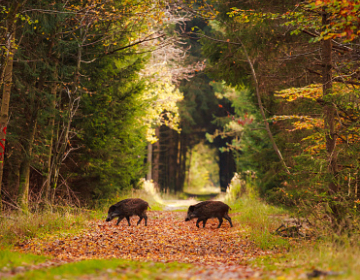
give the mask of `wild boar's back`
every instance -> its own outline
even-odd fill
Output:
[[[141,199],[137,198],[133,199],[126,199],[121,201],[114,205],[114,206],[118,208],[124,216],[133,215],[138,215],[146,211],[149,206],[149,204],[145,201]]]
[[[222,217],[226,214],[227,214],[230,208],[229,206],[221,202],[215,201],[208,201],[208,203],[198,203],[201,205],[195,205],[195,206],[194,212],[200,217],[216,217],[220,216]]]

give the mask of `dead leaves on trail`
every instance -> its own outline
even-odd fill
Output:
[[[136,227],[137,217],[131,219],[132,226],[128,226],[124,219],[119,226],[115,226],[116,220],[109,223],[101,221],[91,222],[88,229],[76,236],[69,235],[60,238],[56,237],[46,240],[33,240],[26,244],[20,244],[21,250],[36,253],[54,256],[58,259],[71,261],[94,258],[117,258],[146,261],[169,262],[173,261],[203,265],[224,265],[229,266],[243,264],[249,259],[257,256],[267,254],[245,239],[245,233],[240,224],[231,228],[224,222],[221,228],[217,230],[218,221],[214,219],[208,222],[205,229],[195,227],[195,220],[188,222],[184,221],[184,213],[176,212],[160,212],[152,211],[148,213],[149,219],[147,227],[142,224]]]

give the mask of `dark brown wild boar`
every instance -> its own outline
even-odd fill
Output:
[[[118,217],[118,220],[116,224],[117,226],[123,218],[126,218],[130,227],[130,217],[136,215],[140,218],[138,222],[137,221],[137,225],[139,225],[143,218],[145,221],[145,226],[147,226],[147,220],[148,218],[146,214],[146,209],[150,208],[148,203],[145,201],[141,199],[137,198],[129,198],[131,199],[126,199],[119,202],[109,208],[108,215],[106,222],[108,222],[117,217]]]
[[[228,215],[228,214],[229,209],[231,209],[228,205],[222,202],[218,201],[205,201],[189,207],[185,221],[189,221],[195,218],[198,218],[196,225],[198,228],[200,222],[203,221],[203,227],[205,227],[206,221],[210,218],[216,218],[220,221],[219,222],[218,228],[220,228],[224,218],[229,221],[229,222],[232,228],[233,227],[231,219]]]

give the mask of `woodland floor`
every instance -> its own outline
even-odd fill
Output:
[[[237,213],[232,213],[231,217],[235,221],[232,229],[225,219],[221,228],[217,229],[218,222],[215,218],[208,221],[205,228],[198,229],[195,225],[196,220],[189,222],[184,222],[185,212],[159,211],[150,211],[148,214],[149,218],[147,227],[142,223],[136,227],[137,217],[132,217],[131,221],[132,225],[129,227],[125,219],[116,227],[116,219],[109,223],[97,220],[90,222],[88,228],[76,234],[64,234],[49,236],[39,239],[33,239],[16,245],[21,252],[49,256],[49,261],[23,268],[18,272],[23,274],[29,270],[51,267],[91,259],[121,259],[144,262],[155,265],[159,263],[170,264],[175,262],[191,264],[185,269],[166,271],[154,279],[253,279],[261,278],[261,270],[249,265],[249,261],[255,258],[270,254],[256,247],[247,237],[247,232],[236,220]],[[80,276],[77,279],[132,279],[125,276],[132,272],[125,266],[92,275]],[[13,270],[11,274],[17,274],[17,270]]]

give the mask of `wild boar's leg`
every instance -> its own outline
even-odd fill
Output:
[[[137,225],[139,225],[143,218],[144,217],[140,215],[139,218],[140,218],[137,223]]]
[[[126,216],[126,220],[128,221],[128,225],[131,226],[130,221],[130,220],[129,216]]]
[[[121,217],[121,215],[118,219],[117,223],[116,224],[116,225],[120,225],[119,224],[124,217]]]
[[[205,225],[207,221],[207,219],[204,219],[203,222],[203,228],[205,228]]]
[[[232,228],[233,226],[233,225],[230,217],[226,214],[224,217],[228,222],[229,220],[229,222]]]
[[[196,225],[199,229],[199,223],[203,220],[199,219],[198,219],[196,223]]]
[[[218,228],[220,228],[223,222],[223,218],[222,217],[218,217],[219,223]]]
[[[146,214],[143,214],[143,218],[145,219],[145,226],[147,226],[147,222],[148,218]]]

